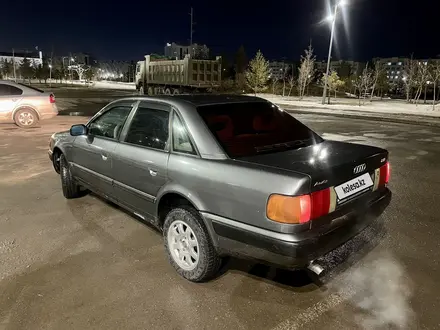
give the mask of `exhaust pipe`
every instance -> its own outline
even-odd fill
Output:
[[[319,264],[313,261],[312,262],[311,261],[307,267],[307,269],[311,271],[318,276],[322,274],[324,272],[324,268]]]

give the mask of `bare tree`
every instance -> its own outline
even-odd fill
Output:
[[[361,106],[361,96],[363,96],[363,102],[365,105],[365,101],[366,95],[369,89],[372,88],[373,79],[373,75],[371,71],[371,70],[368,69],[368,62],[367,64],[362,73],[362,74],[355,79],[354,84],[359,93],[359,106]]]
[[[78,74],[78,79],[81,80],[82,80],[84,73],[90,69],[90,66],[88,66],[84,64],[78,64],[76,65],[72,65],[71,64],[70,69]]]
[[[372,76],[372,89],[371,93],[370,102],[372,101],[376,87],[378,81],[384,69],[382,63],[381,64],[378,60],[375,64],[375,67],[374,72]]]
[[[405,63],[405,68],[403,74],[403,80],[406,96],[407,102],[411,103],[412,90],[415,86],[415,83],[417,71],[418,66],[417,61],[413,60],[413,55],[411,55],[411,58],[406,60]]]
[[[306,88],[311,81],[311,77],[313,76],[315,69],[314,69],[316,57],[313,53],[313,48],[310,42],[308,49],[305,50],[305,55],[301,56],[301,65],[299,69],[298,84],[297,86],[300,100],[303,99],[305,92]]]
[[[429,72],[427,62],[417,62],[416,80],[417,90],[415,97],[416,106],[417,105],[421,95],[423,89],[426,85],[429,77]]]
[[[289,78],[288,81],[290,89],[289,90],[288,96],[290,96],[293,88],[294,88],[296,84],[296,80],[293,74],[294,73],[292,73]]]
[[[433,110],[435,110],[436,96],[436,94],[437,84],[440,79],[440,62],[436,61],[435,62],[430,64],[429,73],[431,81],[432,79],[433,85]]]
[[[275,94],[275,88],[279,80],[275,77],[273,76],[271,80],[272,94]]]

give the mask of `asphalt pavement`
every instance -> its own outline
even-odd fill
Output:
[[[437,284],[440,260],[439,251],[440,224],[438,211],[440,184],[440,129],[400,123],[383,123],[367,120],[298,114],[294,115],[328,139],[375,145],[389,149],[391,160],[391,188],[394,194],[391,204],[382,217],[383,226],[378,226],[359,241],[359,245],[346,247],[348,261],[334,268],[323,278],[319,280],[302,271],[290,272],[232,258],[226,261],[219,276],[209,283],[194,284],[180,278],[167,261],[160,233],[114,205],[92,195],[69,201],[62,196],[60,178],[52,169],[47,154],[49,137],[53,132],[68,129],[73,123],[86,122],[86,117],[60,116],[44,123],[39,128],[23,130],[11,125],[0,125],[0,329],[254,329],[440,329],[440,288]],[[69,101],[78,109],[93,108],[85,99],[103,99],[119,97],[122,92],[103,91],[85,98],[80,90],[77,95],[56,93],[60,104]]]

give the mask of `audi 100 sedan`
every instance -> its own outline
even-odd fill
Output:
[[[51,137],[49,155],[55,169],[60,174],[63,194],[67,199],[83,196],[82,191],[90,190],[121,206],[160,229],[163,233],[166,251],[170,262],[179,274],[190,281],[198,282],[210,279],[218,272],[222,257],[235,254],[288,268],[308,268],[318,274],[323,270],[316,267],[316,260],[344,244],[368,228],[390,203],[391,195],[388,185],[390,171],[387,151],[376,147],[325,140],[279,107],[263,99],[248,96],[176,95],[177,96],[135,97],[117,100],[104,107],[85,125],[73,125],[69,131],[56,133]]]

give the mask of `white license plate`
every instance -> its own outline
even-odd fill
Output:
[[[362,174],[363,175],[346,182],[340,185],[335,187],[336,194],[339,200],[342,200],[362,191],[367,189],[373,186],[373,182],[369,173]]]

